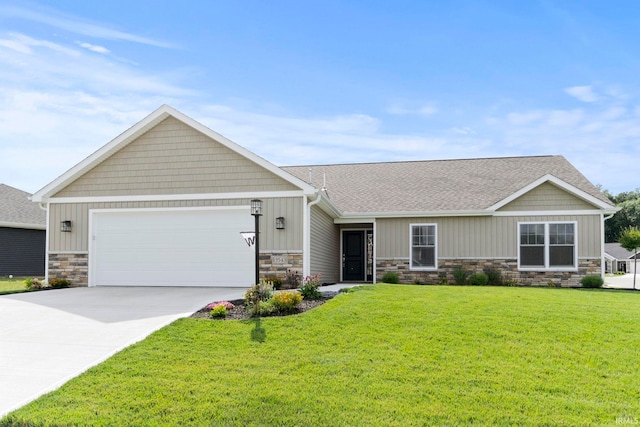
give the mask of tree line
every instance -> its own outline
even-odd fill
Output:
[[[640,227],[640,188],[633,191],[624,192],[614,195],[606,190],[601,190],[616,206],[622,208],[613,217],[605,221],[605,242],[609,243],[618,242],[622,233],[630,227]]]

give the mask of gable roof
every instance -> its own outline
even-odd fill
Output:
[[[311,168],[315,187],[322,188],[325,177],[328,196],[344,214],[362,214],[433,213],[452,214],[491,212],[512,200],[516,196],[545,182],[552,182],[574,195],[594,204],[594,208],[613,212],[617,210],[607,198],[562,156],[530,156],[497,158],[348,164],[301,166],[282,167],[288,172],[303,180],[307,179]]]
[[[286,172],[259,156],[167,105],[163,105],[139,122],[115,138],[56,179],[38,191],[32,196],[32,200],[38,202],[46,201],[85,173],[105,160],[169,117],[173,117],[178,120],[262,167],[302,190],[305,194],[314,195],[317,191],[304,181]]]
[[[611,258],[620,260],[631,259],[633,258],[634,254],[633,252],[627,250],[620,245],[620,243],[605,243],[605,254]]]
[[[5,227],[35,229],[45,229],[46,219],[46,212],[37,205],[29,200],[31,194],[4,184],[0,184],[0,226]]]

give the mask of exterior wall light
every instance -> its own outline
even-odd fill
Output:
[[[60,222],[60,231],[63,232],[71,232],[72,230],[72,221],[70,220],[65,220]]]
[[[283,217],[277,217],[276,220],[276,229],[282,230],[280,229],[285,229],[285,218]]]

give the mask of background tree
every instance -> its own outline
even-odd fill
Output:
[[[620,245],[627,250],[634,252],[634,268],[633,289],[636,289],[637,260],[638,256],[638,250],[640,247],[640,230],[636,227],[630,227],[625,230],[621,233],[619,240]]]
[[[622,209],[605,222],[605,242],[609,243],[618,242],[623,231],[630,227],[640,227],[640,187],[634,191],[624,192],[614,196],[606,190],[602,192],[617,206]]]

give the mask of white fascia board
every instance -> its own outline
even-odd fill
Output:
[[[579,198],[587,202],[596,206],[607,213],[617,212],[620,209],[610,205],[570,184],[550,174],[547,174],[534,181],[506,198],[487,208],[486,211],[495,211],[501,208],[544,183],[549,182],[557,186]]]
[[[492,212],[472,210],[467,211],[461,210],[455,211],[408,211],[386,212],[374,212],[352,213],[344,213],[340,219],[340,221],[349,221],[360,220],[360,222],[374,218],[395,218],[402,217],[407,218],[430,217],[452,217],[475,216],[493,216]]]
[[[57,198],[50,198],[48,202],[57,204],[76,203],[90,203],[113,202],[135,202],[158,201],[208,200],[234,199],[275,198],[290,198],[301,197],[304,195],[303,191],[297,191],[254,192],[215,193],[193,194],[176,194],[144,195],[118,196],[71,197]]]
[[[491,216],[500,217],[509,217],[532,216],[552,216],[550,215],[558,216],[562,215],[567,216],[601,215],[603,211],[594,209],[592,210],[565,210],[543,211],[507,211],[493,212]]]
[[[325,196],[323,196],[318,204],[321,209],[333,218],[340,218],[342,215],[341,211],[337,208],[333,202]],[[317,197],[314,199],[317,200]]]
[[[42,230],[46,230],[46,226],[44,225],[38,224],[20,223],[4,222],[0,221],[0,227],[10,228],[25,229]]]
[[[42,202],[48,200],[49,196],[59,191],[79,176],[110,156],[118,150],[127,145],[165,119],[171,116],[268,170],[286,181],[299,188],[306,194],[312,194],[316,191],[312,186],[288,173],[271,163],[180,112],[170,106],[165,104],[115,138],[34,194],[31,198],[33,202]]]

